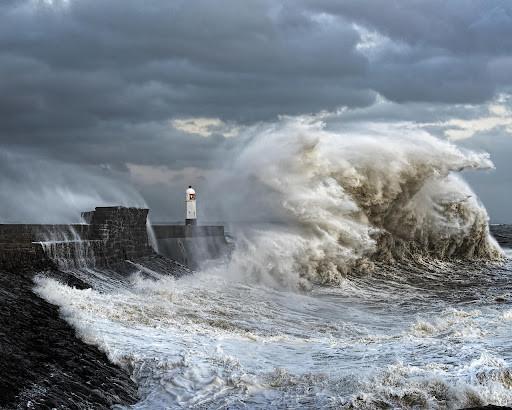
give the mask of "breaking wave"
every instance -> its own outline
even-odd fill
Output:
[[[487,212],[471,189],[459,174],[463,171],[493,168],[488,154],[464,150],[447,141],[443,141],[423,131],[373,127],[359,133],[339,134],[326,130],[321,120],[289,118],[253,133],[243,141],[243,147],[230,167],[230,179],[221,181],[218,185],[251,187],[246,190],[237,190],[247,204],[257,202],[265,215],[280,222],[239,233],[237,250],[233,254],[230,269],[238,274],[244,272],[251,277],[282,284],[339,283],[348,272],[356,270],[371,270],[375,262],[420,261],[426,258],[442,260],[494,260],[502,258],[502,252],[489,233]]]

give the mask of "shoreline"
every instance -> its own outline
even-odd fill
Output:
[[[76,332],[59,314],[59,308],[47,302],[34,293],[33,272],[22,272],[14,273],[1,270],[0,275],[0,349],[2,353],[2,359],[0,363],[0,409],[35,408],[55,408],[59,409],[82,408],[92,409],[109,408],[115,405],[129,405],[139,401],[137,385],[126,371],[108,360],[107,356],[95,347],[87,344],[77,337]],[[66,278],[57,272],[49,271],[50,275],[66,282]],[[71,286],[82,287],[86,285],[75,282]]]

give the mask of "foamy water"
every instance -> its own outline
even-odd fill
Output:
[[[429,279],[402,278],[395,277],[395,273],[384,272],[357,278],[348,278],[335,288],[316,287],[304,294],[228,280],[211,272],[177,280],[170,278],[146,279],[134,274],[127,283],[86,290],[72,289],[51,279],[38,277],[36,292],[61,308],[61,313],[78,331],[81,338],[105,351],[111,360],[129,370],[139,385],[142,399],[134,408],[147,409],[163,408],[330,407],[364,408],[387,407],[457,408],[483,403],[512,404],[512,305],[508,302],[500,304],[495,301],[496,296],[512,296],[510,263],[501,268],[494,267],[464,272],[452,267],[449,280],[443,279],[445,272],[439,271],[436,286],[429,286]]]

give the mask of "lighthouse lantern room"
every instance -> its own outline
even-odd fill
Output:
[[[186,225],[197,225],[196,202],[196,192],[190,185],[186,191]]]

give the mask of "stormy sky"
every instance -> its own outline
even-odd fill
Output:
[[[381,122],[402,123],[421,128],[465,147],[489,152],[497,170],[466,176],[487,207],[493,222],[512,222],[512,97],[512,2],[505,0],[270,0],[182,0],[4,0],[0,2],[0,191],[1,220],[39,219],[67,208],[72,212],[96,202],[131,204],[148,203],[156,220],[180,220],[182,215],[183,188],[190,183],[202,188],[234,153],[239,135],[256,124],[277,121],[281,115],[303,115],[328,112],[328,126]]]

